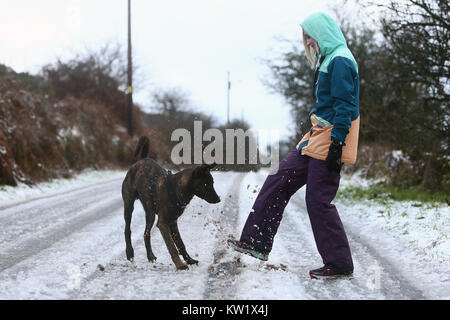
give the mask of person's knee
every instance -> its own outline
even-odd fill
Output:
[[[324,198],[320,188],[319,187],[307,185],[306,191],[305,194],[305,200],[307,207],[308,208],[326,205],[328,204],[326,200]]]

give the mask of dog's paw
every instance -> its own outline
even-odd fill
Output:
[[[126,252],[126,256],[129,261],[133,261],[134,259],[134,251],[131,247],[131,249],[127,249]]]
[[[199,262],[199,261],[192,258],[188,258],[186,261],[188,265],[198,264]]]
[[[180,270],[188,270],[189,268],[187,264],[181,264],[175,267],[177,268],[175,269]]]
[[[151,256],[147,256],[149,262],[154,263],[157,259],[157,257],[153,255]]]

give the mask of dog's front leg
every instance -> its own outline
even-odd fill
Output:
[[[198,261],[190,257],[186,250],[180,234],[178,229],[177,222],[175,222],[170,225],[170,229],[171,235],[178,249],[179,254],[181,254],[186,262],[191,265],[194,264],[198,264]]]
[[[157,227],[159,228],[163,238],[165,242],[172,259],[175,265],[178,270],[183,270],[188,269],[188,266],[182,262],[179,256],[170,232],[170,228],[167,224],[161,223],[158,219]]]

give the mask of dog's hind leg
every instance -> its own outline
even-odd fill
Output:
[[[134,208],[134,200],[124,200],[124,210],[125,228],[125,232],[126,252],[126,256],[129,261],[133,261],[134,257],[134,250],[132,246],[131,237],[131,223],[132,215]]]
[[[186,263],[191,265],[194,264],[198,264],[198,261],[190,257],[186,250],[185,246],[182,240],[177,224],[177,222],[175,222],[170,225],[170,232],[173,239],[178,250],[179,254],[181,254],[186,262]]]
[[[156,257],[153,253],[151,245],[151,229],[154,223],[155,219],[155,212],[151,205],[147,204],[144,203],[144,201],[140,201],[143,205],[145,211],[146,219],[146,225],[144,235],[144,242],[146,247],[147,257],[149,262],[153,262],[157,259]]]

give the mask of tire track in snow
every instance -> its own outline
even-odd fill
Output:
[[[55,243],[90,224],[100,219],[103,219],[114,214],[116,210],[122,206],[122,199],[119,197],[115,198],[112,198],[99,202],[87,207],[75,217],[57,226],[54,226],[28,239],[16,241],[8,245],[8,248],[3,247],[0,253],[0,272],[13,266],[23,260],[47,248],[51,247]]]
[[[218,232],[220,233],[213,253],[214,257],[213,262],[208,269],[208,277],[206,283],[206,287],[203,296],[203,300],[234,299],[235,293],[236,279],[240,272],[240,260],[230,259],[229,250],[227,247],[226,240],[233,235],[236,228],[240,210],[239,205],[239,201],[242,182],[247,173],[239,173],[234,179],[232,185],[228,191],[223,206],[223,213]]]
[[[97,220],[110,216],[121,204],[120,192],[116,192],[120,186],[120,179],[111,179],[106,181],[70,190],[60,193],[28,200],[17,204],[3,211],[0,217],[0,223],[4,228],[0,236],[1,247],[0,252],[0,271],[7,269],[27,258],[32,256],[49,247],[64,238]]]
[[[56,228],[79,215],[89,207],[116,196],[120,188],[120,184],[118,180],[114,180],[100,186],[95,185],[83,190],[77,189],[72,193],[66,192],[57,197],[52,196],[36,200],[31,200],[26,203],[15,206],[5,210],[0,215],[0,224],[3,228],[0,234],[0,244],[1,248],[15,246],[16,240],[23,241],[26,239],[36,238],[52,229]]]
[[[86,192],[87,189],[90,189],[90,192],[94,192],[94,189],[102,189],[105,185],[109,185],[115,182],[123,181],[124,177],[115,178],[105,181],[99,182],[76,188],[61,192],[48,195],[34,197],[22,201],[14,202],[10,204],[4,206],[0,206],[0,216],[7,211],[3,211],[12,208],[17,208],[20,206],[24,205],[40,200],[49,200],[53,198],[59,198],[65,195],[73,195],[78,192],[82,194]]]
[[[420,300],[427,299],[423,292],[412,284],[405,276],[400,268],[396,267],[393,263],[371,244],[355,228],[348,224],[347,228],[346,228],[349,239],[356,259],[359,257],[365,262],[364,271],[369,271],[369,275],[378,283],[373,283],[373,285],[377,286],[376,290],[380,290],[388,299],[403,299]],[[367,262],[371,260],[371,264]]]
[[[371,299],[391,299],[395,300],[406,299],[425,299],[423,293],[412,285],[402,274],[396,267],[385,258],[371,245],[364,241],[358,233],[349,224],[344,224],[348,236],[355,266],[354,279],[350,280],[340,280],[335,282],[343,283],[348,282],[348,286],[339,286],[339,290],[334,292],[335,299],[340,297],[344,294],[349,296],[346,298]],[[304,200],[298,195],[292,197],[291,202],[303,213],[296,215],[301,217],[295,220],[298,229],[300,220],[303,225],[303,230],[305,230],[305,223],[309,220]],[[310,290],[315,291],[315,295],[319,297],[323,294],[315,289],[320,286],[308,286]],[[292,215],[288,218],[293,219]],[[344,293],[341,289],[345,289]]]
[[[43,250],[0,273],[0,298],[12,299],[76,299],[81,289],[87,285],[85,278],[89,275],[98,271],[98,264],[106,265],[104,261],[110,261],[111,257],[115,256],[124,251],[122,247],[117,244],[123,244],[123,228],[121,224],[123,217],[123,208],[119,207],[110,215],[104,216],[55,243],[50,247]],[[92,297],[86,296],[87,300]]]
[[[131,270],[132,272],[148,270],[149,264],[145,262],[146,266],[142,267],[139,262],[143,255],[141,248],[145,246],[141,232],[133,232],[131,236],[133,245],[135,249],[135,253],[140,256],[136,257],[138,261],[129,262],[126,258],[123,231],[124,226],[123,219],[123,203],[121,203],[119,223],[114,224],[110,229],[107,237],[113,240],[108,244],[109,248],[102,248],[106,245],[102,243],[95,244],[97,248],[110,251],[107,257],[103,257],[106,261],[94,268],[92,264],[90,272],[84,274],[81,280],[79,290],[72,290],[68,298],[72,300],[87,299],[99,300],[121,298],[115,296],[116,292],[111,287],[116,287],[119,282],[127,282],[126,275]],[[145,213],[140,203],[136,203],[133,215],[133,221],[132,226],[137,225],[141,226],[145,225]],[[154,240],[157,228],[153,228],[151,232],[151,236]],[[114,279],[117,283],[112,281],[110,277],[111,273],[116,273]],[[153,263],[151,267],[156,268],[158,263]],[[134,290],[139,291],[140,289],[137,285]],[[120,226],[119,230],[115,230],[115,226]],[[143,295],[143,299],[148,298]]]

